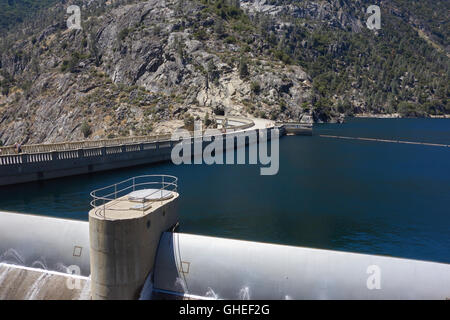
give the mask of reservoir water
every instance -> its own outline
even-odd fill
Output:
[[[316,124],[313,137],[283,137],[280,141],[280,171],[276,176],[260,176],[260,166],[240,165],[189,165],[176,166],[170,163],[143,166],[87,175],[0,188],[0,210],[5,210],[86,220],[89,209],[90,191],[137,175],[152,174],[167,174],[179,177],[181,232],[301,246],[375,254],[450,263],[450,148],[324,138],[319,134],[402,140],[450,144],[450,119],[349,119],[345,124]]]

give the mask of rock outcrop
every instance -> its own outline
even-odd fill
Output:
[[[110,0],[85,0],[81,10],[82,30],[68,29],[66,9],[70,2],[61,1],[38,15],[39,21],[27,21],[0,39],[0,144],[56,142],[70,140],[95,139],[168,132],[195,118],[215,117],[213,113],[248,116],[283,121],[342,121],[344,115],[397,113],[408,116],[442,115],[448,113],[448,57],[441,53],[446,50],[430,33],[434,26],[427,27],[424,19],[400,9],[401,1],[383,2],[383,31],[369,30],[365,26],[367,1],[327,0],[296,1],[292,0]]]
[[[20,141],[28,143],[37,143],[101,138],[121,135],[157,133],[170,130],[179,125],[188,114],[200,118],[218,109],[225,110],[228,114],[271,118],[275,120],[298,120],[311,111],[302,109],[301,104],[311,99],[311,79],[302,68],[275,62],[267,55],[249,52],[243,53],[242,48],[215,32],[217,16],[204,14],[204,5],[191,1],[185,1],[181,9],[178,1],[166,0],[152,0],[144,2],[108,8],[99,16],[90,16],[82,30],[68,30],[61,21],[43,29],[33,38],[16,42],[13,49],[1,56],[2,72],[14,78],[14,84],[7,93],[0,96],[0,139],[5,145]],[[241,63],[246,63],[247,74],[240,74]],[[88,126],[89,130],[83,134],[82,126]],[[231,36],[231,31],[223,31]]]

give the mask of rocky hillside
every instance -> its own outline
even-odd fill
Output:
[[[336,121],[347,115],[358,113],[400,113],[407,115],[450,114],[448,103],[448,49],[436,34],[437,27],[420,23],[420,17],[409,18],[411,14],[389,3],[383,10],[383,28],[375,32],[365,27],[367,2],[363,1],[328,0],[324,1],[182,0],[121,1],[89,0],[72,2],[59,1],[50,8],[40,11],[2,33],[0,49],[0,140],[4,145],[20,141],[35,143],[148,134],[166,132],[189,123],[195,118],[213,119],[215,114],[228,114],[284,120]],[[73,2],[81,6],[82,30],[68,30],[66,8]]]

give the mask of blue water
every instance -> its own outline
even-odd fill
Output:
[[[280,141],[280,170],[277,176],[259,176],[259,166],[238,165],[234,166],[208,166],[204,165],[176,166],[170,163],[151,165],[95,174],[0,188],[0,210],[6,210],[80,219],[87,219],[91,190],[141,174],[171,174],[179,177],[181,228],[182,232],[285,244],[401,257],[450,263],[450,148],[322,138],[319,134],[377,138],[450,144],[450,119],[351,119],[344,124],[330,124],[316,125],[314,137],[283,137]]]

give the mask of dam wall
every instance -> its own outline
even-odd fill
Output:
[[[90,276],[89,241],[89,227],[88,222],[62,219],[40,216],[7,212],[0,212],[0,263],[14,264],[32,268],[37,268],[66,273],[69,266],[75,273],[79,267],[79,275]]]
[[[11,147],[1,148],[0,161],[0,186],[44,180],[116,169],[171,160],[172,148],[180,142],[171,140],[169,135],[160,137],[147,137],[86,142],[46,145],[24,146],[22,154],[15,154],[11,151]],[[259,128],[253,128],[254,122],[227,129],[227,133],[222,135],[224,142],[227,135],[236,136],[254,131],[259,139]],[[280,135],[284,134],[284,130],[281,126]],[[203,142],[204,147],[211,142]],[[116,143],[125,143],[120,146]],[[269,131],[275,129],[270,127]],[[191,145],[194,139],[192,137]]]
[[[155,163],[169,160],[174,142],[170,141],[157,142],[133,144],[121,146],[101,147],[90,149],[85,149],[62,151],[56,151],[32,154],[7,155],[0,157],[0,186],[62,177],[83,174],[139,165],[149,163]]]
[[[157,247],[146,249],[144,242],[131,234],[126,239],[137,242],[135,253],[141,247],[149,252],[132,258],[145,260],[144,266],[133,284],[132,296],[136,297],[139,288],[143,287],[147,273],[154,273],[147,277],[153,280],[152,292],[173,297],[190,297],[200,299],[444,299],[450,298],[450,265],[438,263],[362,254],[287,246],[272,244],[168,232],[163,233],[160,239],[157,231],[151,241]],[[85,222],[5,212],[0,212],[0,297],[7,299],[20,299],[87,298],[91,283],[87,277],[91,274],[90,260],[89,224]],[[122,258],[127,261],[127,244],[123,241],[114,241],[114,236],[105,233],[96,237],[100,244],[103,238],[111,243],[108,249],[123,248],[123,257],[113,255],[102,261],[96,261],[100,278],[93,279],[97,282],[105,276],[121,281],[128,277],[134,278],[133,273],[123,271],[132,270],[132,264],[122,264],[127,268],[120,270],[115,268]],[[162,230],[173,224],[176,219],[159,224],[160,214],[154,211],[151,224],[147,224],[147,216],[135,220],[144,233],[155,228]],[[81,285],[74,291],[67,291],[67,266],[80,266]],[[99,219],[92,230],[95,234],[102,229],[101,223],[113,223],[108,230],[120,236],[114,224],[123,222]],[[122,232],[130,229],[127,220]],[[111,267],[104,269],[108,258]],[[150,257],[157,250],[154,260]]]
[[[450,264],[444,264],[388,257],[278,245],[272,244],[209,237],[179,233],[164,233],[160,242],[154,273],[154,292],[197,299],[236,299],[240,300],[269,299],[438,299],[444,300],[450,298]]]
[[[90,281],[88,277],[73,276],[68,274],[60,273],[34,268],[28,268],[20,266],[6,264],[0,263],[0,300],[90,300],[91,296],[90,291]]]

